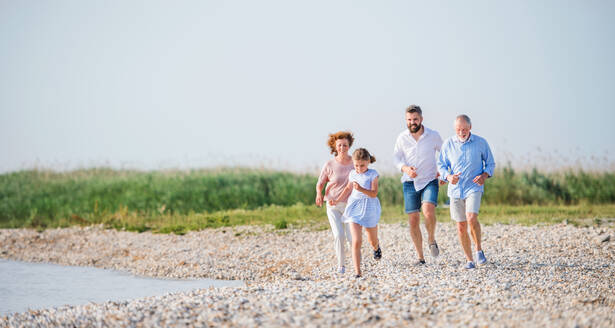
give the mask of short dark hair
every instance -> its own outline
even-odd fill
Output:
[[[414,104],[409,106],[408,106],[406,110],[406,113],[418,113],[422,118],[422,111],[420,107],[421,106],[415,105]]]

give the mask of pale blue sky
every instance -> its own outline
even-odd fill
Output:
[[[329,156],[325,143],[328,133],[349,128],[356,134],[356,146],[364,146],[378,157],[377,170],[392,171],[391,154],[396,135],[404,128],[404,107],[415,102],[424,109],[425,124],[447,137],[453,133],[452,122],[457,114],[466,113],[473,119],[473,132],[488,139],[499,165],[510,159],[519,168],[534,163],[559,167],[583,163],[583,167],[599,166],[613,168],[615,160],[615,18],[615,1],[302,1],[0,1],[0,173],[36,166],[58,169],[98,166],[126,167],[147,169],[204,167],[218,165],[265,166],[315,171]]]

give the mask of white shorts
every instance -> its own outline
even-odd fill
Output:
[[[451,217],[454,221],[459,222],[466,222],[466,213],[474,213],[478,214],[479,212],[481,201],[482,196],[482,192],[474,192],[469,194],[466,199],[451,198],[450,205],[450,211]]]

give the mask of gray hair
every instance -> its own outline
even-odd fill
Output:
[[[471,120],[468,115],[462,114],[457,116],[455,121],[462,120],[464,120],[467,124],[471,126],[472,125]]]

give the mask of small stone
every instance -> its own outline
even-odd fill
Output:
[[[611,238],[611,235],[608,234],[600,237],[599,238],[600,243],[602,243],[609,242]]]

